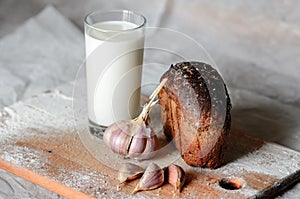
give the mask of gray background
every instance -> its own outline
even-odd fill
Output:
[[[25,1],[9,0],[0,0],[0,105],[1,109],[18,101],[73,80],[78,67],[84,57],[83,28],[83,17],[88,13],[95,10],[124,9],[134,10],[145,15],[148,21],[148,26],[167,27],[186,34],[204,46],[212,57],[228,85],[233,104],[233,127],[249,132],[269,141],[273,141],[293,149],[300,151],[300,20],[300,0],[290,0],[275,1],[267,0],[255,1],[247,0],[243,1],[233,0],[192,0],[188,1],[178,0],[129,1],[63,0],[29,0]],[[5,172],[0,170],[0,197],[6,198],[7,194],[13,194],[15,198],[55,198],[59,196]],[[283,195],[284,198],[300,198],[300,186],[299,185]],[[67,18],[56,18],[55,9],[51,9],[35,18],[49,3]],[[177,51],[188,52],[193,49],[181,49],[176,41],[169,40],[170,45],[179,46]],[[155,76],[152,72],[146,70],[143,74]]]

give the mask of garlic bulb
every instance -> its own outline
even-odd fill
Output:
[[[154,156],[155,152],[158,148],[158,139],[152,128],[146,126],[145,123],[139,124],[134,123],[136,122],[130,121],[126,121],[122,120],[122,121],[117,122],[108,127],[104,134],[103,138],[105,143],[112,151],[125,157],[127,157],[141,160],[144,159],[148,159]]]
[[[149,126],[147,121],[151,110],[154,105],[158,102],[158,100],[154,101],[156,96],[168,79],[164,79],[160,84],[154,91],[149,98],[149,102],[145,105],[140,115],[136,118],[128,121],[122,120],[112,124],[105,130],[103,137],[104,142],[113,152],[128,158],[132,158],[140,160],[152,158],[155,154],[155,152],[158,148],[158,139],[153,129]]]

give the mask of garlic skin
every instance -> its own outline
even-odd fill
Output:
[[[137,193],[138,191],[149,190],[155,189],[161,186],[164,182],[164,172],[157,164],[153,163],[151,163],[147,168],[141,179],[135,188],[132,193],[133,194]]]
[[[167,181],[168,183],[172,185],[175,189],[176,190],[180,192],[183,185],[184,185],[186,177],[184,170],[179,166],[175,164],[171,164],[171,165],[167,167],[165,171],[166,171]]]
[[[152,108],[159,100],[154,101],[154,100],[158,93],[162,88],[167,81],[165,78],[160,84],[153,92],[149,97],[149,101],[144,107],[142,111],[138,117],[132,120],[127,120],[129,121],[122,120],[112,124],[104,131],[103,138],[104,142],[113,152],[125,157],[140,160],[148,159],[153,157],[159,146],[158,139],[155,133],[152,128],[148,124],[148,120],[149,114]]]
[[[141,167],[137,165],[130,163],[127,163],[123,164],[119,171],[118,175],[118,179],[120,183],[122,183],[133,180],[138,178],[144,173],[144,169]]]

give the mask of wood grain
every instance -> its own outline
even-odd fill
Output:
[[[5,170],[11,173],[21,177],[27,180],[47,189],[56,193],[64,196],[68,198],[81,199],[88,199],[93,198],[83,193],[72,188],[66,186],[50,179],[50,178],[45,177],[23,167],[19,167],[18,165],[14,164],[11,163],[1,158],[0,159],[0,167]]]

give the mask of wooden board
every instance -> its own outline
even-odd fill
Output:
[[[176,197],[193,198],[235,198],[266,197],[279,192],[300,179],[300,154],[294,151],[273,143],[267,143],[249,136],[237,130],[233,130],[225,163],[222,167],[215,170],[188,167],[180,158],[176,159],[175,163],[183,166],[188,175],[188,180],[181,193],[175,192],[171,186],[167,184],[158,189],[151,191],[140,192],[135,195],[130,194],[138,180],[120,186],[116,179],[117,173],[116,168],[118,164],[113,156],[106,158],[111,160],[111,165],[103,164],[93,151],[89,151],[84,145],[84,139],[91,136],[86,127],[81,123],[83,115],[74,115],[72,104],[75,104],[72,99],[58,92],[52,93],[46,93],[4,109],[0,116],[0,168],[17,175],[59,194],[68,198],[97,198],[101,197],[108,198],[172,198]],[[242,188],[230,190],[221,187],[219,182],[223,179],[228,179]]]

